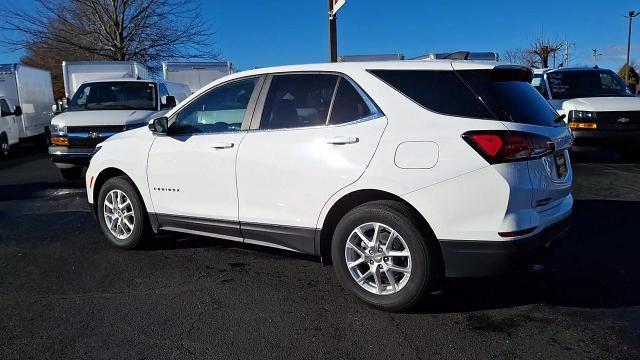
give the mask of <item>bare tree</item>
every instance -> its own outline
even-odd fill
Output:
[[[202,16],[199,2],[191,0],[33,0],[37,5],[34,10],[29,11],[12,7],[7,10],[0,25],[0,43],[13,50],[22,50],[68,54],[76,58],[93,58],[113,60],[135,60],[157,70],[162,60],[179,59],[219,59],[219,53],[215,50],[214,35],[212,28]]]
[[[525,49],[507,49],[502,56],[502,60],[509,63],[523,65],[531,68],[536,67],[537,63],[535,57],[529,50]]]
[[[543,68],[549,67],[549,60],[554,56],[559,53],[563,50],[565,45],[563,41],[552,41],[541,37],[533,41],[530,46],[529,52],[533,54],[536,58],[536,64]]]

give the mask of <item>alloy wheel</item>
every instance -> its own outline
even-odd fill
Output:
[[[135,226],[135,216],[133,206],[130,200],[124,192],[115,188],[106,195],[104,203],[104,217],[107,227],[113,236],[122,240],[127,239],[133,231]]]
[[[410,251],[405,241],[395,230],[384,224],[374,222],[360,225],[350,234],[345,246],[345,260],[349,272],[358,285],[369,292],[379,295],[389,295],[397,293],[406,285],[410,277],[412,264]]]

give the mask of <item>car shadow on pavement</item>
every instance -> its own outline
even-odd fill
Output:
[[[640,277],[640,243],[637,230],[640,212],[640,202],[599,200],[580,200],[575,203],[571,229],[566,236],[541,263],[541,270],[517,273],[494,279],[467,279],[448,281],[443,291],[427,298],[415,311],[429,313],[461,312],[502,308],[541,303],[554,306],[582,308],[616,308],[640,305],[640,288],[637,284]]]
[[[49,197],[57,192],[62,192],[83,189],[84,185],[83,181],[79,180],[74,182],[64,181],[60,181],[48,182],[44,181],[19,184],[0,185],[0,202],[5,201],[12,201],[25,200],[40,199]]]

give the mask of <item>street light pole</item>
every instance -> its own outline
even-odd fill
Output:
[[[333,10],[334,0],[328,0],[329,6],[329,54],[330,54],[329,59],[330,62],[337,62],[337,30],[336,15]]]
[[[628,38],[628,42],[627,51],[626,62],[625,81],[628,85],[629,81],[629,72],[630,54],[631,40],[632,26],[632,22],[633,18],[639,15],[640,15],[640,13],[634,11],[630,11],[627,16],[629,19]]]

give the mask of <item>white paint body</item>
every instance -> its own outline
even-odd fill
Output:
[[[7,133],[12,145],[21,139],[43,134],[49,126],[52,117],[51,106],[54,102],[51,76],[48,71],[43,70],[19,64],[0,65],[0,97],[4,98],[13,110],[13,106],[21,106],[23,115],[0,120],[2,122],[8,122],[0,126],[7,128],[12,134]]]
[[[570,111],[574,110],[600,112],[627,111],[640,111],[640,97],[612,97],[614,96],[600,97],[574,98],[570,99],[554,99],[551,91],[547,91],[548,101],[558,113],[566,115],[565,120],[568,121],[568,116]],[[542,81],[544,81],[548,90],[549,84],[546,74],[554,72],[571,71],[574,69],[568,69],[558,68],[556,69],[539,69],[534,71],[535,74],[543,77]],[[579,68],[577,70],[589,70]]]
[[[83,83],[109,79],[150,79],[148,69],[138,62],[132,61],[64,61],[62,64],[63,75],[65,90],[65,97],[72,98],[76,91]]]
[[[443,61],[398,62],[318,64],[261,69],[237,73],[214,82],[191,96],[185,104],[218,86],[233,80],[256,75],[304,71],[340,73],[347,76],[362,88],[384,114],[373,119],[341,125],[277,130],[250,130],[229,134],[193,136],[187,140],[153,135],[146,127],[111,137],[93,158],[86,176],[89,201],[94,202],[91,181],[107,168],[117,168],[127,174],[137,186],[149,211],[243,222],[321,229],[332,206],[343,197],[358,190],[378,190],[392,194],[405,200],[422,214],[439,239],[502,241],[498,233],[537,227],[533,235],[570,216],[573,200],[571,193],[572,177],[571,168],[565,178],[557,180],[544,159],[491,165],[460,137],[469,130],[522,130],[547,136],[554,141],[557,149],[566,150],[570,145],[567,127],[552,128],[448,116],[428,111],[369,73],[368,69],[450,70],[454,68],[491,69],[496,64]],[[163,193],[149,190],[158,187],[179,187],[182,191]],[[345,145],[329,144],[336,137],[359,140]],[[548,205],[536,208],[536,200],[550,197]],[[220,150],[212,147],[220,143],[233,143],[233,147]],[[169,117],[181,111],[184,105],[169,111]]]

